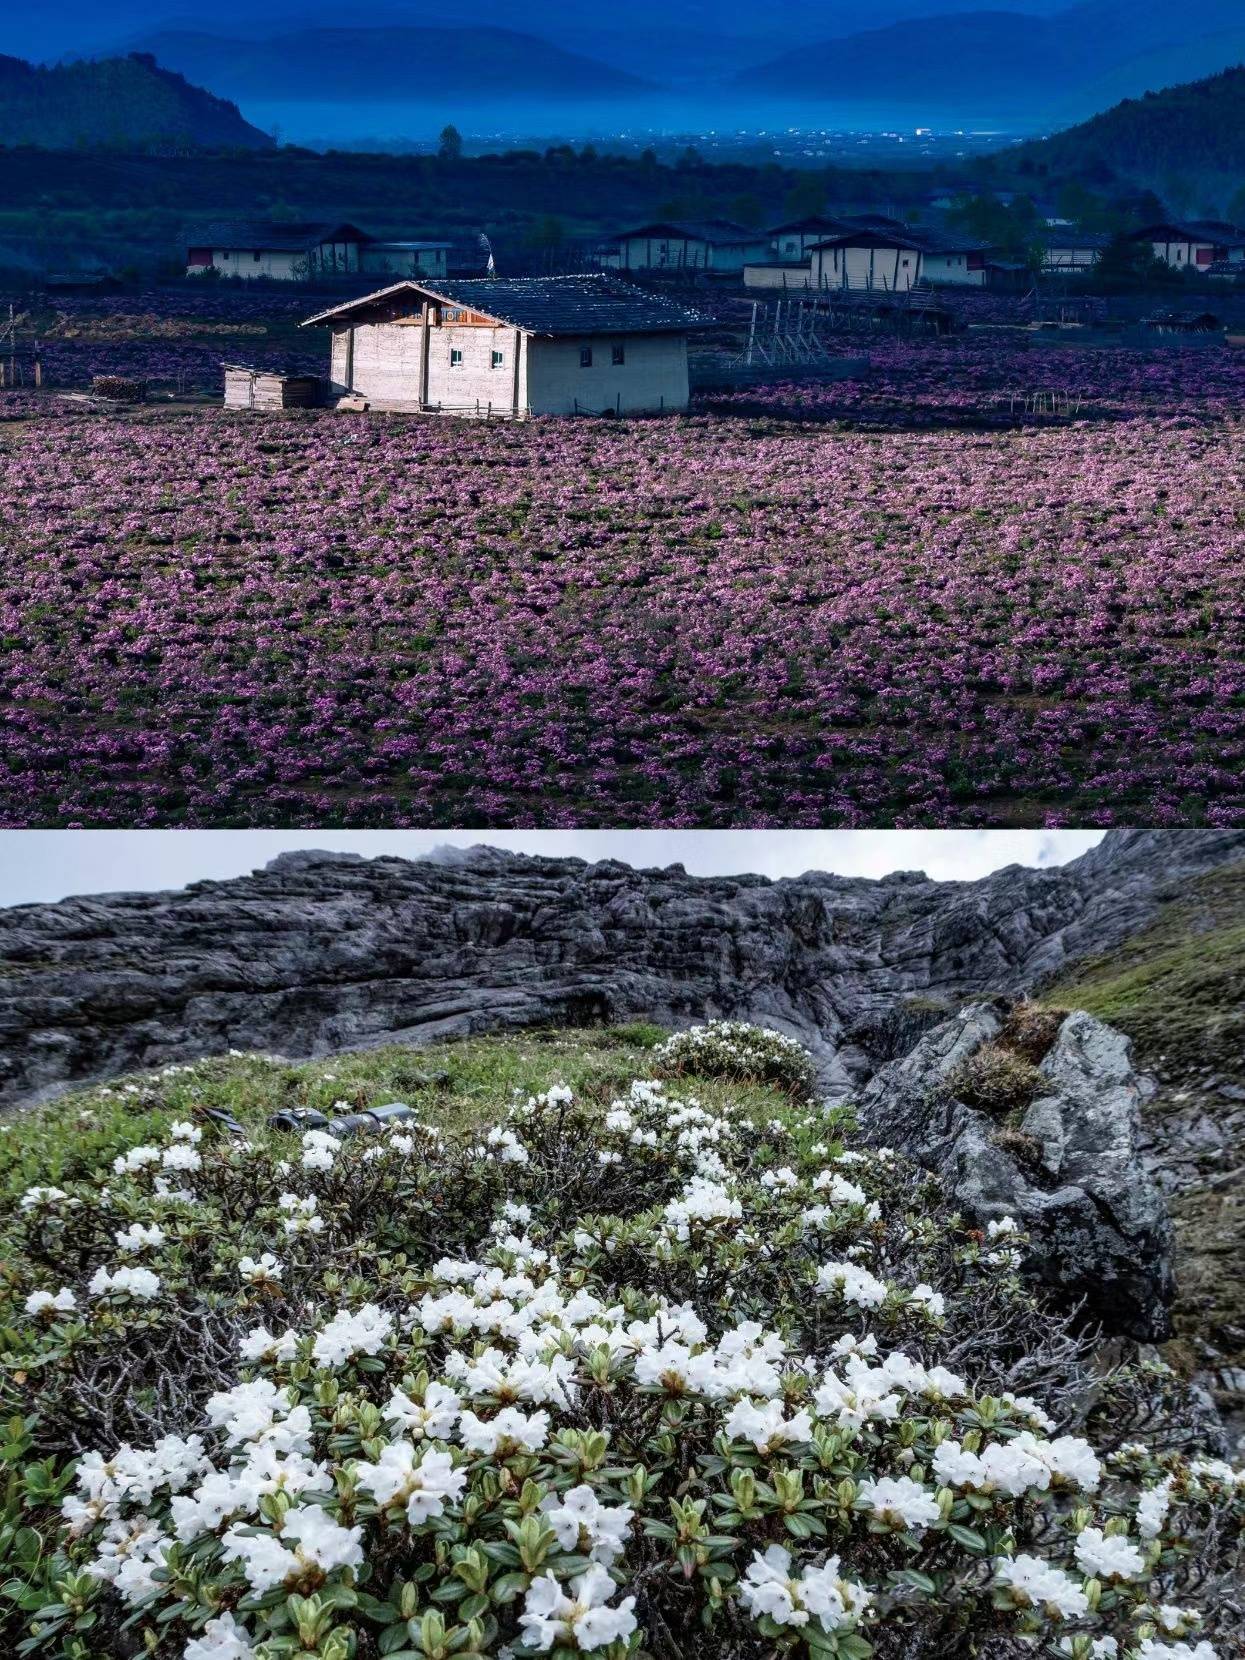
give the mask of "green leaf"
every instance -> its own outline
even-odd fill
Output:
[[[985,1553],[987,1546],[984,1537],[977,1531],[957,1523],[950,1523],[947,1529],[949,1536],[966,1549],[978,1553]]]

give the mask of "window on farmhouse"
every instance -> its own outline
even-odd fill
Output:
[[[593,354],[591,346],[585,346],[580,348],[580,366],[584,368],[591,367],[593,362]]]
[[[611,360],[613,366],[622,366],[625,362],[625,349],[623,343],[615,343],[611,349]]]
[[[500,350],[494,349],[491,353],[491,367],[496,368],[502,367],[504,363],[504,353]]]
[[[451,366],[461,366],[463,362],[463,351],[459,348],[451,348],[450,353],[450,362]]]

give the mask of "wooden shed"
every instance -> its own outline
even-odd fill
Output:
[[[276,371],[225,363],[225,407],[271,410],[312,407],[322,402],[323,378],[312,374]]]

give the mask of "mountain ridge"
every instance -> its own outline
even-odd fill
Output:
[[[0,144],[68,148],[78,145],[153,146],[188,143],[201,148],[271,148],[271,137],[244,120],[235,104],[158,65],[153,58],[139,52],[123,58],[109,58],[44,68],[14,57],[0,56]]]
[[[513,29],[477,26],[466,32],[449,28],[384,26],[295,29],[258,40],[187,31],[158,32],[141,38],[139,48],[177,70],[215,86],[237,99],[310,99],[349,102],[362,98],[405,99],[488,93],[495,99],[513,86],[525,95],[561,99],[588,80],[595,96],[639,95],[652,85],[641,78],[560,47],[536,35]]]

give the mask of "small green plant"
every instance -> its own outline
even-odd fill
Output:
[[[1034,1063],[1001,1042],[986,1044],[962,1063],[947,1077],[946,1087],[955,1098],[994,1117],[1005,1117],[1022,1113],[1044,1089],[1046,1081]]]
[[[1035,1066],[1039,1065],[1054,1044],[1060,1028],[1069,1011],[1065,1008],[1054,1006],[1048,1007],[1024,998],[1010,1009],[999,1036],[999,1043]]]

